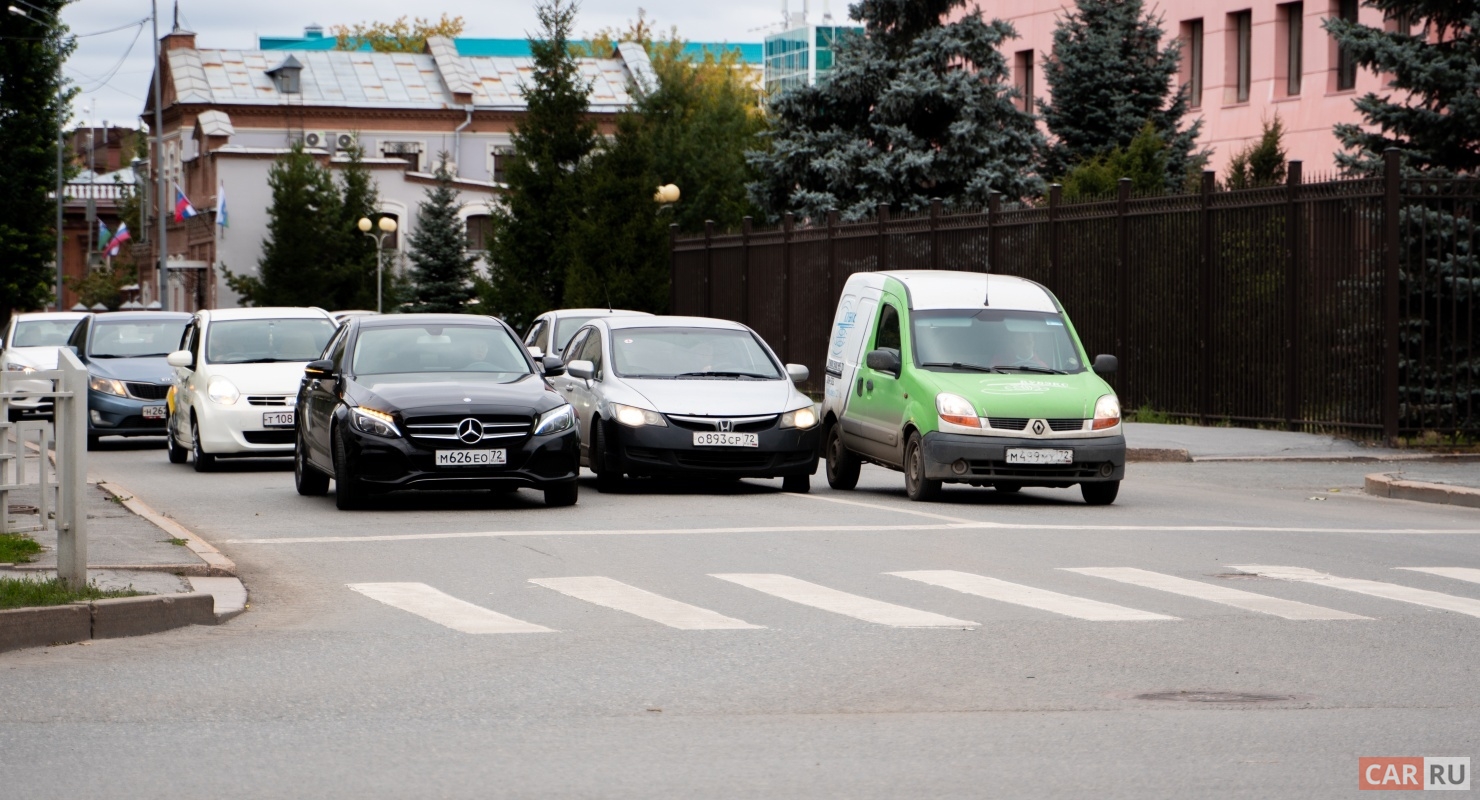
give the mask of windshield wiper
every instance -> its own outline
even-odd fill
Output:
[[[771,379],[775,376],[744,372],[732,371],[704,371],[700,372],[693,372],[683,373],[673,376],[677,378],[694,377],[729,377],[742,378]]]
[[[1041,374],[1069,374],[1062,370],[1032,366],[1017,365],[1000,368],[1005,369],[1017,370]]]
[[[984,366],[975,364],[959,362],[928,362],[921,365],[925,367],[943,367],[993,373],[999,373],[1003,371],[1002,367],[992,366]]]
[[[252,359],[239,361],[223,362],[221,363],[242,364],[273,363],[296,361],[300,359],[292,359],[273,357],[263,357],[265,358]]]

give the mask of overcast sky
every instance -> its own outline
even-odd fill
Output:
[[[408,16],[439,17],[443,12],[466,19],[465,36],[483,38],[522,38],[536,27],[532,0],[358,0],[349,3],[324,0],[180,0],[181,27],[196,32],[199,48],[255,48],[257,35],[298,36],[308,24],[318,23],[327,29],[335,25]],[[66,65],[66,74],[83,92],[74,103],[73,123],[137,125],[151,75],[150,0],[76,0],[62,14],[80,44]],[[767,28],[780,22],[782,0],[583,0],[576,29],[582,34],[612,26],[623,27],[643,7],[663,28],[676,25],[681,36],[692,41],[760,42]],[[158,0],[162,34],[172,26],[173,0]],[[846,15],[847,0],[833,0],[833,11],[839,18]],[[813,18],[821,15],[822,0],[811,0]],[[803,0],[791,0],[792,11],[799,10]],[[85,35],[123,27],[120,31],[91,36]]]

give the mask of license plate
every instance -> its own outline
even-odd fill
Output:
[[[262,424],[264,428],[274,428],[293,427],[295,423],[295,411],[280,411],[278,412],[264,412],[262,418]]]
[[[1073,464],[1073,451],[1066,449],[1030,449],[1008,448],[1006,452],[1006,462],[1012,464]]]
[[[436,467],[485,466],[505,465],[507,461],[507,451],[503,449],[495,450],[436,450]]]
[[[167,418],[167,406],[163,405],[152,405],[142,407],[142,415],[144,419],[157,420],[161,420]]]
[[[693,437],[693,445],[700,446],[745,447],[758,447],[758,433],[699,432],[694,432]]]

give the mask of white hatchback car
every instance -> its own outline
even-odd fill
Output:
[[[217,457],[293,456],[295,431],[294,404],[306,363],[318,358],[337,327],[328,313],[319,308],[243,308],[198,311],[184,333],[180,350],[169,355],[167,361],[176,371],[167,426],[169,459],[173,463],[184,463],[192,454],[196,471],[211,470]]]
[[[67,346],[70,337],[80,321],[91,314],[83,312],[40,312],[13,314],[0,344],[0,370],[25,374],[55,369],[58,362],[58,349]],[[51,414],[52,400],[48,398],[29,398],[19,396],[11,398],[10,405],[11,422],[26,414]],[[10,385],[17,394],[49,392],[53,389],[51,381],[21,379],[12,381]]]

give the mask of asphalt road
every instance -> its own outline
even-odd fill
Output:
[[[1480,568],[1480,512],[1363,496],[1360,480],[1373,464],[1132,464],[1116,505],[1090,509],[1073,490],[1026,490],[1016,495],[950,487],[940,504],[910,504],[898,475],[867,467],[857,492],[831,492],[819,475],[810,496],[781,494],[778,481],[636,486],[624,495],[600,495],[587,483],[576,508],[547,510],[533,492],[486,496],[391,496],[372,512],[336,512],[331,498],[297,497],[288,462],[230,462],[213,475],[167,464],[163,450],[126,445],[95,453],[90,473],[121,485],[212,541],[235,559],[252,594],[250,611],[225,626],[0,655],[0,795],[7,797],[876,797],[1355,797],[1359,756],[1469,756],[1480,765],[1480,587],[1479,572],[1436,574],[1402,568]]]

